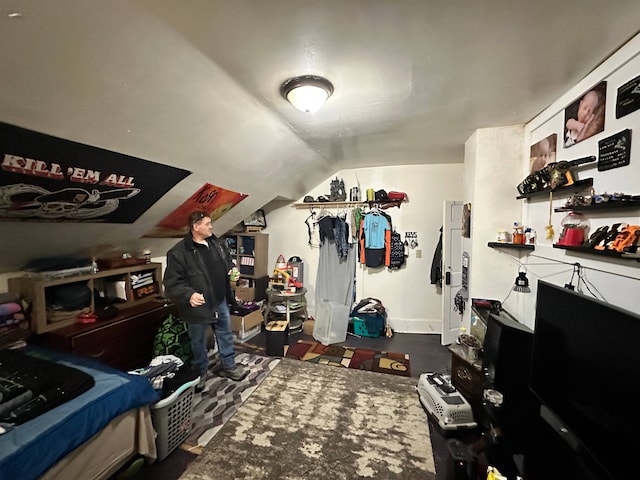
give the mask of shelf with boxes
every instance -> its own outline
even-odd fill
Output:
[[[245,301],[261,300],[266,298],[265,290],[267,289],[268,281],[268,245],[269,235],[258,232],[248,232],[244,233],[230,233],[223,237],[234,264],[240,270],[240,279],[234,286],[235,296]]]
[[[151,300],[161,293],[162,269],[161,263],[146,263],[102,270],[92,273],[69,276],[61,278],[51,278],[39,276],[27,276],[8,278],[8,291],[20,293],[31,305],[31,328],[34,332],[39,334],[55,330],[76,323],[78,313],[84,308],[89,308],[91,312],[95,312],[95,291],[105,298],[118,298],[117,309],[122,310]],[[66,290],[65,294],[69,296],[78,295],[87,296],[86,307],[82,307],[76,312],[70,308],[66,315],[47,308],[48,299],[60,295],[61,290]]]

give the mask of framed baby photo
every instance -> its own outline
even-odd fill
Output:
[[[605,124],[606,90],[606,81],[603,81],[583,94],[581,97],[565,109],[564,124],[564,147],[568,148],[603,131]]]
[[[530,173],[534,173],[539,171],[544,168],[547,164],[556,162],[557,134],[554,133],[544,138],[531,146],[530,153]]]

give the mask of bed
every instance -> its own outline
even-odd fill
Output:
[[[156,459],[155,432],[153,428],[149,406],[159,400],[158,394],[152,387],[146,377],[130,375],[87,358],[59,353],[33,346],[29,346],[21,351],[32,356],[72,367],[91,376],[93,385],[86,391],[15,427],[0,435],[0,480],[29,479],[105,479],[111,476],[135,455],[142,455],[149,463]]]

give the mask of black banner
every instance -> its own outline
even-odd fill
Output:
[[[616,118],[620,118],[633,112],[640,109],[640,75],[633,79],[618,88],[617,92],[616,107]]]
[[[160,164],[24,129],[0,122],[0,220],[21,221],[133,223],[173,186],[190,174],[189,171]]]
[[[599,148],[598,171],[603,171],[624,166],[629,165],[630,161],[631,139],[631,129],[625,129],[625,130],[599,141],[598,144]]]

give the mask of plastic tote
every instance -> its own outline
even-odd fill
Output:
[[[156,440],[157,456],[157,461],[162,461],[179,446],[180,446],[190,433],[193,397],[195,387],[201,378],[199,377],[191,381],[187,382],[180,387],[171,395],[151,405],[151,412],[153,424],[157,434]]]

